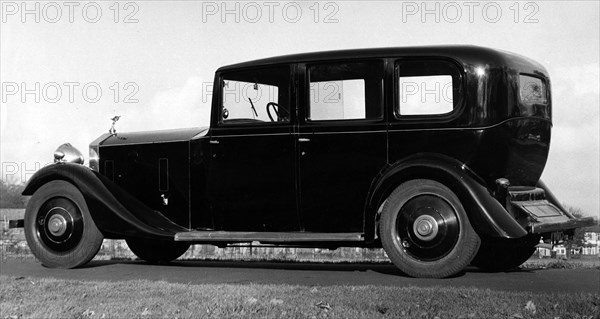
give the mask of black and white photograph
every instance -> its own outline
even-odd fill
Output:
[[[98,0],[94,1],[0,0],[0,318],[570,318],[591,319],[600,317],[600,1],[393,1],[389,0],[293,1]]]

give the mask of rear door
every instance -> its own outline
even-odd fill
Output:
[[[300,66],[302,86],[299,113],[298,155],[299,171],[299,196],[303,228],[308,231],[323,232],[363,232],[363,212],[367,194],[373,180],[386,163],[386,148],[387,134],[383,108],[383,92],[384,60],[372,60],[358,61],[307,64]]]

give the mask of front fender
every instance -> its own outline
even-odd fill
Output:
[[[63,180],[71,183],[79,189],[84,196],[94,222],[106,238],[144,237],[148,238],[173,239],[175,233],[188,230],[174,223],[160,213],[151,209],[102,175],[82,165],[69,163],[60,163],[46,166],[34,174],[23,191],[22,195],[33,195],[36,190],[47,182],[54,180]]]
[[[375,235],[376,224],[376,216],[378,208],[394,189],[402,183],[409,180],[422,178],[439,181],[451,189],[459,198],[465,209],[471,223],[475,230],[481,235],[486,235],[491,237],[518,238],[525,236],[527,232],[490,193],[482,180],[465,165],[454,159],[440,154],[421,153],[407,158],[391,165],[381,172],[372,185],[365,210],[367,214],[365,221],[365,237],[373,239]]]

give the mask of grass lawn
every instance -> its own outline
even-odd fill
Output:
[[[68,281],[48,279],[0,276],[0,318],[195,318],[199,317],[222,318],[449,318],[600,318],[600,294],[538,294],[526,292],[510,292],[486,290],[471,288],[440,288],[349,286],[313,287],[278,285],[192,285],[147,281],[102,282],[86,281]]]
[[[281,285],[192,285],[150,281],[98,282],[90,281],[70,281],[21,277],[0,276],[0,319],[7,318],[199,318],[396,318],[579,318],[584,319],[600,318],[600,294],[567,294],[558,292],[551,294],[497,291],[472,288],[442,288],[351,286],[313,287]],[[568,261],[531,259],[521,267],[527,268],[600,268],[600,259],[594,257]],[[22,210],[3,211],[8,219],[22,217]],[[6,242],[1,248],[6,249],[6,257],[13,256]],[[23,240],[21,233],[13,234],[16,240]]]
[[[519,267],[527,269],[570,269],[587,268],[600,269],[600,258],[597,256],[578,256],[577,258],[573,258],[568,260],[564,259],[556,258],[549,258],[541,259],[534,257],[531,258]]]

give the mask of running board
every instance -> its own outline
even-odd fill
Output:
[[[255,241],[262,242],[280,243],[299,242],[359,242],[363,240],[363,233],[326,233],[304,232],[243,232],[221,231],[191,231],[189,232],[180,232],[175,234],[175,241],[206,242],[251,242]]]

